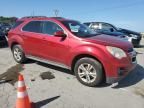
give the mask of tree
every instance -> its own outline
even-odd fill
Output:
[[[6,17],[0,16],[0,22],[3,23],[12,23],[17,22],[15,21],[19,18],[15,17]]]

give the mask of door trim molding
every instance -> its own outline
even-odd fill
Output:
[[[30,55],[26,55],[26,58],[32,59],[38,61],[42,62],[56,66],[68,69],[70,69],[72,68],[62,63],[57,62],[49,60],[42,58]]]

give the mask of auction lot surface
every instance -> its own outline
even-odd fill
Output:
[[[11,52],[8,47],[4,48],[0,48],[0,108],[14,108],[16,101],[17,89],[16,91],[17,84],[17,80],[18,72],[22,73],[24,75],[25,81],[27,88],[28,93],[31,101],[35,103],[36,107],[37,108],[144,108],[144,38],[141,42],[141,46],[140,48],[136,48],[134,49],[138,52],[137,59],[138,64],[135,70],[134,70],[123,80],[117,86],[113,87],[110,85],[104,84],[100,87],[90,88],[92,87],[87,87],[83,85],[78,82],[74,75],[72,75],[70,71],[65,69],[46,64],[30,60],[29,61],[29,62],[23,65],[23,66],[16,63],[13,59]],[[48,76],[48,80],[41,77],[41,74],[45,72],[47,72]]]

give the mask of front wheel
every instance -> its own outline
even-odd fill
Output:
[[[13,56],[16,62],[20,63],[24,63],[26,60],[26,58],[22,48],[20,45],[14,45],[12,49]]]
[[[78,80],[83,84],[87,86],[91,86],[92,87],[98,85],[102,82],[103,78],[103,72],[102,65],[96,60],[92,58],[84,57],[86,58],[82,58],[76,62],[74,69],[75,74]]]

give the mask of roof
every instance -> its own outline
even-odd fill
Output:
[[[47,18],[47,16],[24,16],[26,17],[22,17],[21,19],[30,18]]]
[[[94,21],[92,22],[83,22],[86,23],[101,23],[108,24],[112,25],[112,24],[105,22],[100,22]]]
[[[61,21],[66,20],[66,18],[60,17],[54,17],[40,16],[25,16],[27,17],[23,17],[17,20],[23,20],[21,21],[28,20],[43,20],[52,19]]]

